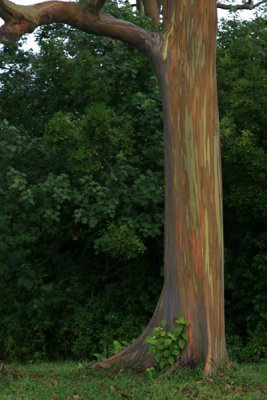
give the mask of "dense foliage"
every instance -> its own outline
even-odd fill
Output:
[[[0,316],[0,358],[27,360],[50,358],[91,358],[99,353],[110,354],[113,340],[129,342],[140,333],[153,311],[161,288],[163,256],[163,143],[161,108],[156,80],[148,63],[131,47],[109,39],[90,36],[65,27],[55,26],[39,30],[37,37],[40,48],[38,53],[24,52],[20,43],[1,48],[0,125]],[[226,263],[226,314],[229,340],[235,356],[241,358],[262,357],[266,350],[266,256],[267,173],[264,105],[266,101],[266,32],[261,18],[251,22],[229,21],[221,24],[218,43],[218,70],[223,162]]]
[[[221,121],[221,133],[223,176],[224,208],[225,269],[226,307],[227,329],[230,349],[235,357],[248,360],[254,357],[260,357],[267,353],[267,296],[266,292],[267,278],[267,156],[266,126],[267,82],[266,70],[267,64],[266,42],[267,34],[264,20],[259,19],[248,22],[235,20],[221,23],[218,42],[218,67],[219,101]]]

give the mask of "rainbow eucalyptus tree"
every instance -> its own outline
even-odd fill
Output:
[[[141,51],[151,62],[158,80],[161,92],[163,107],[165,146],[165,217],[164,284],[158,304],[150,322],[145,330],[134,343],[118,355],[101,364],[107,366],[113,363],[129,363],[147,366],[151,362],[144,339],[159,322],[164,318],[170,327],[176,317],[182,315],[190,322],[188,344],[182,355],[184,361],[191,361],[205,360],[205,373],[211,373],[215,364],[227,357],[225,339],[224,322],[223,249],[222,195],[220,149],[217,102],[216,73],[216,41],[217,7],[227,9],[234,7],[232,3],[216,3],[216,0],[137,0],[136,7],[151,18],[154,29],[148,30],[127,21],[115,18],[104,11],[105,0],[89,0],[81,4],[73,2],[49,1],[30,6],[17,5],[8,0],[0,0],[0,15],[6,23],[1,27],[0,40],[3,43],[14,40],[42,25],[54,23],[64,23],[88,33],[105,35],[131,44]],[[236,6],[235,9],[252,9],[267,2],[267,0],[255,3],[248,1]]]

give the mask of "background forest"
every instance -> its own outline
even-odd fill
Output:
[[[98,37],[57,25],[39,29],[36,37],[40,47],[40,52],[23,51],[22,43],[7,45],[0,52],[1,83],[0,88],[0,313],[0,359],[26,361],[72,359],[92,359],[108,355],[122,344],[128,343],[140,333],[154,310],[162,285],[163,251],[163,135],[160,97],[156,80],[147,61],[134,48],[107,38]],[[227,20],[220,23],[218,37],[218,78],[224,193],[225,272],[226,324],[230,355],[237,360],[257,360],[267,356],[267,276],[266,272],[267,162],[266,114],[267,94],[266,22],[258,18],[252,21]],[[127,14],[127,20],[136,19],[129,7],[115,11]],[[145,25],[148,21],[139,19],[138,23]]]

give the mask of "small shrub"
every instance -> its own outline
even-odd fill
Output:
[[[179,359],[182,353],[185,348],[188,341],[188,334],[187,329],[189,325],[188,321],[182,317],[175,320],[175,327],[171,329],[166,329],[166,321],[161,321],[160,326],[154,328],[151,335],[146,338],[145,340],[149,347],[149,351],[153,354],[158,367],[161,371],[165,370],[173,365],[177,359]]]

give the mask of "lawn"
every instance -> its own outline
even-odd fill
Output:
[[[156,376],[152,378],[145,373],[138,373],[127,370],[100,370],[84,369],[77,363],[42,363],[38,364],[0,366],[0,400],[118,400],[122,399],[143,400],[166,400],[201,399],[210,400],[215,399],[226,400],[230,399],[251,400],[267,400],[267,363],[249,364],[240,365],[229,369],[221,367],[216,375],[212,377],[205,377],[200,369],[180,369],[170,376]]]

